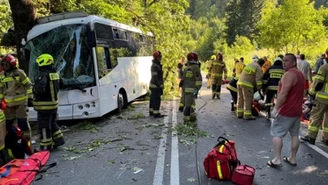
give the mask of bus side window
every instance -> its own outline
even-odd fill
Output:
[[[105,48],[103,47],[97,47],[96,50],[97,54],[97,58],[98,72],[98,77],[101,78],[105,76],[106,75],[108,70],[107,69],[107,65],[105,52]]]
[[[111,70],[112,69],[113,69],[110,57],[109,48],[104,48],[105,50],[104,49],[106,58],[107,69]]]

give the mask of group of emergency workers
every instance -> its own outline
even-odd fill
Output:
[[[235,65],[233,71],[233,77],[226,88],[230,91],[232,98],[231,102],[232,104],[231,110],[236,112],[238,118],[242,118],[246,120],[254,120],[255,118],[252,114],[254,92],[258,92],[263,100],[265,96],[265,109],[267,113],[267,118],[270,119],[271,109],[274,105],[274,99],[277,94],[279,82],[285,72],[282,65],[283,55],[279,55],[274,60],[272,65],[267,57],[260,58],[254,55],[250,64],[244,65],[244,58],[235,59]],[[315,101],[315,105],[311,112],[310,123],[307,136],[301,138],[301,140],[314,144],[319,130],[322,125],[323,129],[323,136],[322,141],[328,146],[328,66],[324,62],[316,74],[308,95]],[[195,105],[195,98],[202,84],[202,78],[198,56],[195,52],[190,52],[187,56],[187,62],[179,65],[178,69],[179,79],[179,88],[181,88],[182,94],[179,105],[179,111],[184,113],[184,123],[192,122],[196,120]],[[161,63],[161,52],[157,51],[153,54],[153,64],[151,68],[151,72],[152,76],[150,85],[150,89],[152,94],[150,100],[149,111],[150,115],[158,118],[164,116],[159,113],[160,101],[160,97],[163,93],[163,73]],[[206,75],[207,83],[207,88],[212,88],[212,99],[216,98],[220,99],[222,80],[227,78],[227,69],[222,53],[217,53],[216,55],[212,55],[210,59],[207,63],[208,74]]]
[[[231,111],[235,111],[235,107],[237,107],[236,113],[238,118],[243,118],[246,120],[254,120],[255,118],[252,114],[254,92],[258,92],[262,99],[265,99],[261,92],[266,95],[265,105],[267,113],[267,118],[270,118],[270,111],[273,104],[273,99],[277,92],[279,82],[284,73],[282,66],[282,56],[277,57],[271,67],[271,62],[265,57],[260,59],[255,54],[252,58],[252,63],[245,65],[243,56],[240,60],[236,59],[235,66],[233,70],[233,78],[226,87],[230,92],[232,97],[231,104]]]
[[[53,67],[54,61],[53,57],[48,54],[41,54],[36,60],[36,62],[39,67],[39,73],[33,85],[23,70],[18,68],[18,62],[17,58],[10,54],[8,54],[1,57],[0,61],[2,69],[0,76],[0,99],[3,103],[0,112],[0,152],[1,164],[5,164],[9,158],[15,158],[8,143],[12,143],[14,141],[7,141],[6,135],[14,127],[16,132],[22,133],[28,139],[28,143],[30,146],[31,130],[28,120],[28,105],[34,107],[38,115],[37,121],[40,139],[40,150],[51,150],[51,149],[62,145],[65,143],[62,132],[60,130],[56,122],[58,102],[57,94],[59,90],[59,83],[60,79],[59,75]],[[17,142],[22,142],[18,140]]]

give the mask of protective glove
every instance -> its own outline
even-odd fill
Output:
[[[270,114],[271,118],[276,118],[277,114],[278,113],[276,107],[275,109],[275,106],[271,112],[271,116]]]
[[[28,107],[33,107],[33,99],[30,99],[29,97],[28,102]]]

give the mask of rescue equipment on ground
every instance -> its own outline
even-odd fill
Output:
[[[208,154],[204,160],[203,164],[205,169],[206,174],[208,178],[212,178],[217,179],[223,181],[227,180],[231,180],[232,174],[237,165],[240,164],[239,160],[238,160],[236,151],[235,147],[235,143],[233,140],[229,140],[223,137],[219,137],[217,141],[219,142]]]
[[[232,175],[232,182],[238,185],[252,185],[253,183],[254,178],[255,174],[255,169],[248,165],[244,164],[242,165],[238,165],[234,171]]]
[[[46,170],[56,165],[56,163],[48,164],[50,165],[45,166],[50,156],[50,152],[48,151],[42,151],[35,153],[28,158],[26,159],[15,159],[11,161],[5,165],[0,168],[0,184],[3,185],[29,185],[33,182],[35,178],[38,173],[46,172]],[[42,178],[42,173],[41,176],[37,179],[35,180],[38,180]]]

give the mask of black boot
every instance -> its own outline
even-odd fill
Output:
[[[307,136],[302,137],[300,138],[301,140],[310,144],[315,145],[315,139],[311,138]]]
[[[62,137],[58,138],[58,139],[54,141],[53,147],[54,149],[65,144],[65,141],[63,137]]]
[[[235,108],[234,103],[235,102],[231,101],[231,111],[235,111]]]
[[[212,99],[215,99],[215,96],[217,95],[213,94],[212,95]]]

